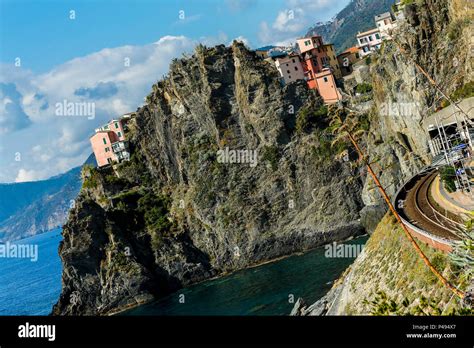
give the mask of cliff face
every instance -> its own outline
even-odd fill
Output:
[[[407,20],[396,34],[394,42],[385,42],[379,54],[375,56],[370,70],[374,88],[375,111],[372,115],[371,126],[367,141],[367,150],[374,168],[387,191],[391,196],[404,181],[429,163],[428,150],[428,136],[420,121],[441,107],[440,94],[432,87],[427,79],[417,71],[413,62],[417,62],[438,84],[447,95],[451,95],[455,89],[473,80],[472,38],[474,32],[472,22],[474,7],[472,2],[460,0],[447,1],[421,0],[407,6],[405,12]],[[411,304],[405,309],[413,314],[420,304],[420,298],[426,297],[448,312],[452,309],[460,308],[461,304],[435,279],[417,255],[402,232],[388,215],[379,225],[369,240],[365,250],[335,285],[328,295],[308,308],[300,304],[294,311],[299,314],[371,314],[382,301],[375,306],[371,301],[382,300],[377,293],[381,290],[387,298],[400,304],[406,298]],[[446,256],[424,245],[425,252],[436,267],[455,284],[465,287],[455,276]],[[379,193],[372,180],[368,178],[363,189],[363,201],[373,209],[381,211],[386,210]],[[400,53],[400,46],[406,51],[406,55]]]
[[[131,161],[117,166],[116,170],[84,170],[85,183],[63,231],[64,240],[60,246],[60,255],[64,264],[62,294],[52,314],[104,314],[160,296],[185,285],[281,256],[304,250],[335,240],[340,240],[364,231],[359,222],[363,181],[360,173],[347,162],[334,160],[335,150],[330,145],[324,108],[316,96],[310,93],[303,82],[282,88],[278,81],[277,71],[237,42],[230,47],[198,48],[193,56],[173,61],[168,76],[153,86],[153,91],[130,125],[129,139],[133,155]],[[221,163],[219,151],[225,149],[256,151],[256,163]]]
[[[401,183],[413,175],[429,162],[428,133],[422,126],[422,120],[441,107],[442,96],[415,67],[414,62],[420,65],[437,83],[447,96],[473,78],[473,62],[470,41],[472,37],[472,5],[468,1],[422,0],[405,7],[406,22],[402,22],[392,41],[385,42],[379,54],[374,57],[370,70],[374,89],[374,99],[376,112],[371,120],[372,127],[369,133],[367,151],[371,156],[371,162],[378,162],[374,167],[390,194],[394,193]],[[363,194],[364,202],[369,205],[378,203],[379,195],[371,180],[367,180]]]
[[[314,315],[403,315],[435,315],[457,313],[463,308],[463,304],[453,293],[443,286],[415,252],[393,216],[388,214],[382,220],[366,244],[363,251],[345,273],[336,283],[327,295],[309,307],[304,306],[300,300],[298,306],[294,309],[293,314]],[[459,281],[455,267],[451,266],[447,255],[440,251],[435,250],[425,245],[421,245],[424,252],[436,268],[449,280],[465,290],[466,284]],[[441,310],[440,312],[434,311],[430,305]]]

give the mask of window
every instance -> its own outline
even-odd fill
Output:
[[[373,41],[373,40],[372,36],[369,36],[369,41]]]
[[[291,75],[289,75],[289,79],[291,80]]]
[[[107,158],[108,163],[111,164],[112,162],[111,158]]]
[[[108,148],[107,146],[105,149],[105,152],[109,152],[110,150],[109,146]]]
[[[115,122],[115,127],[116,129],[119,128],[118,124],[119,123]]]
[[[298,67],[295,66],[294,69],[295,67],[295,71],[298,71]]]
[[[287,70],[287,73],[290,74],[290,70]]]
[[[377,37],[375,38],[380,39],[380,35],[378,33],[374,35]]]
[[[324,77],[324,82],[328,82],[328,78],[326,77]]]
[[[304,42],[305,46],[308,46],[312,43],[310,42],[312,41],[308,40]]]
[[[361,45],[362,43],[363,45],[363,39],[359,39]]]
[[[107,144],[106,138],[103,138],[103,143],[106,144]]]
[[[292,59],[292,62],[295,63],[295,59]]]
[[[387,19],[385,19],[384,22],[385,25],[388,25],[389,24],[389,20]]]
[[[118,133],[117,131],[118,137],[122,137],[120,130]]]

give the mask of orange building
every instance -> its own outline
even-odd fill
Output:
[[[315,74],[315,80],[316,88],[326,104],[332,104],[338,102],[342,98],[341,94],[337,88],[335,81],[334,76],[332,72],[329,68],[325,68],[322,72]]]
[[[328,57],[328,47],[324,45],[321,36],[312,36],[310,37],[302,38],[297,40],[297,44],[302,58],[302,64],[306,81],[310,89],[317,89],[319,92],[325,103],[334,103],[341,99],[341,95],[337,89],[333,73],[331,70],[331,60],[335,60],[335,57]]]

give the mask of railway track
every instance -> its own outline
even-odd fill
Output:
[[[458,235],[463,226],[461,222],[452,215],[441,212],[438,206],[431,197],[430,190],[432,184],[437,175],[437,171],[431,171],[419,179],[416,183],[407,193],[403,206],[403,210],[410,223],[434,235],[444,238],[454,240],[459,239]]]

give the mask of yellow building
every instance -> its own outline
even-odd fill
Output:
[[[333,44],[324,44],[323,46],[323,50],[326,54],[329,60],[327,63],[332,68],[334,75],[336,79],[340,79],[342,76],[341,70],[339,64],[334,46]]]

